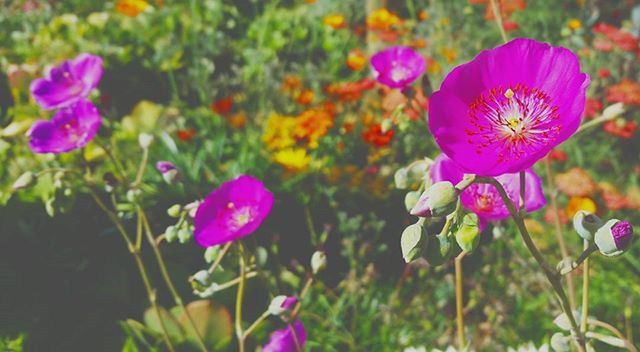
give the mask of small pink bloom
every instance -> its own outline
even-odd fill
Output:
[[[409,47],[399,46],[388,48],[377,53],[372,56],[370,61],[373,69],[374,76],[377,81],[392,88],[404,88],[412,83],[424,73],[426,66],[424,58],[418,53]]]
[[[271,334],[270,341],[262,348],[262,352],[298,352],[302,351],[306,341],[306,332],[302,323],[299,319],[283,329],[277,330]]]

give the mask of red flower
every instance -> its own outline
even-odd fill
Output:
[[[605,78],[609,78],[611,75],[611,73],[609,69],[604,68],[600,68],[598,72],[599,77],[604,79]]]
[[[592,98],[587,98],[585,108],[584,116],[590,119],[594,118],[600,114],[603,109],[603,104],[599,100]]]
[[[614,136],[626,139],[632,138],[637,129],[637,123],[634,121],[629,121],[622,119],[617,119],[606,122],[603,127],[606,132]]]
[[[548,156],[550,160],[557,161],[557,162],[562,163],[566,162],[568,158],[566,152],[563,151],[558,149],[553,149],[549,154]]]
[[[211,105],[211,110],[220,115],[224,115],[230,112],[233,106],[233,98],[230,96],[219,99]]]
[[[391,129],[383,133],[381,125],[376,123],[369,125],[368,129],[362,134],[363,138],[366,142],[370,144],[378,147],[382,147],[388,145],[392,139],[395,132]]]
[[[196,129],[192,127],[192,128],[185,129],[181,129],[176,132],[178,138],[182,141],[189,141],[194,137],[196,133]]]
[[[508,19],[503,22],[503,27],[506,32],[510,32],[518,29],[519,28],[519,24],[516,22]]]
[[[606,92],[606,100],[611,103],[621,102],[627,105],[640,105],[640,84],[628,79],[624,79],[616,84],[608,88]]]

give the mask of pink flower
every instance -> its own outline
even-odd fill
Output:
[[[273,332],[268,343],[262,348],[262,352],[298,352],[303,351],[303,348],[306,341],[306,332],[302,323],[300,320],[296,320],[293,324],[288,325],[286,328]]]
[[[477,214],[483,228],[487,221],[492,221],[501,220],[509,217],[509,212],[498,191],[494,186],[487,184],[473,184],[460,194],[460,198],[463,206],[467,209]],[[455,162],[444,154],[440,154],[435,160],[430,170],[430,175],[433,182],[448,181],[454,184],[458,183],[463,179],[464,173]],[[543,193],[541,178],[531,169],[525,170],[525,207],[528,212],[532,212],[540,209],[546,205],[546,200]],[[512,201],[517,205],[519,201],[520,193],[520,179],[518,173],[498,175],[496,178],[502,185]]]
[[[585,91],[590,81],[588,76],[580,71],[580,66],[577,56],[567,49],[552,46],[529,39],[519,38],[494,49],[483,51],[470,62],[459,66],[446,76],[439,91],[433,94],[430,100],[429,127],[441,149],[458,164],[463,172],[491,176],[517,172],[525,170],[574,133],[578,127],[584,110],[586,96]]]
[[[377,53],[372,56],[370,61],[373,69],[374,76],[377,81],[392,88],[403,88],[409,85],[424,73],[426,66],[424,58],[418,53],[409,47],[399,46],[388,48]]]
[[[196,241],[203,247],[207,247],[222,244],[239,239],[251,234],[256,230],[271,211],[274,199],[272,193],[266,189],[261,181],[248,175],[242,175],[237,178],[226,182],[207,196],[198,208],[194,221],[195,228],[194,233]]]

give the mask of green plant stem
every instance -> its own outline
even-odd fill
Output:
[[[268,311],[265,311],[260,317],[256,319],[253,324],[249,326],[245,332],[244,330],[243,337],[245,339],[250,336],[251,333],[258,327],[260,323],[264,321],[270,314]]]
[[[631,334],[629,334],[629,338],[625,337],[618,329],[611,325],[605,322],[590,318],[588,320],[588,324],[606,329],[613,333],[615,335],[622,340],[623,340],[627,349],[632,352],[638,352],[638,350],[633,343],[631,338]]]
[[[245,279],[245,272],[246,268],[242,244],[239,243],[239,265],[240,269],[239,278],[238,291],[236,297],[235,322],[235,326],[236,334],[238,341],[239,352],[245,352],[245,340],[242,325],[242,307],[244,295]]]
[[[143,155],[134,181],[131,186],[133,188],[137,188],[140,184],[142,181],[143,176],[148,162],[149,153],[149,149],[147,148],[143,148]]]
[[[458,339],[459,350],[463,351],[466,345],[465,332],[463,305],[463,276],[462,261],[467,252],[462,251],[455,259],[455,284],[456,306],[457,335]]]
[[[310,276],[305,283],[301,292],[298,298],[298,301],[296,305],[293,310],[289,320],[293,321],[298,314],[300,310],[302,305],[302,301],[308,293],[312,285],[314,280],[314,276]]]
[[[559,208],[557,200],[557,191],[556,189],[549,157],[548,156],[544,158],[544,164],[548,188],[550,196],[552,209],[554,216],[554,222],[557,241],[558,241],[561,253],[563,259],[569,257],[569,255],[563,232],[562,225],[559,213]],[[575,287],[573,275],[567,275],[566,279],[567,281],[569,299],[572,309],[575,309],[576,303]]]
[[[162,314],[160,312],[157,302],[156,292],[151,283],[143,261],[140,255],[140,247],[135,246],[131,241],[129,235],[115,213],[108,209],[104,203],[90,187],[89,191],[92,197],[97,204],[114,224],[118,230],[127,245],[129,251],[133,256],[141,276],[151,305],[158,317],[163,334],[164,341],[170,351],[175,351],[170,339]]]
[[[503,201],[507,207],[512,218],[516,224],[522,238],[527,248],[543,271],[549,282],[560,300],[561,306],[564,312],[567,316],[570,322],[578,343],[578,348],[580,352],[586,352],[585,338],[580,331],[574,315],[569,301],[560,281],[561,275],[549,265],[533,241],[529,234],[523,219],[501,184],[493,178],[478,178],[478,182],[487,183],[493,185],[498,191]]]
[[[220,264],[222,260],[229,250],[233,242],[228,242],[230,243],[225,244],[222,249],[221,251],[210,268],[208,269],[208,273],[211,274],[215,271]]]
[[[240,277],[233,279],[226,282],[217,286],[215,292],[218,292],[233,286],[239,283],[240,281]],[[257,272],[253,271],[245,274],[245,279],[249,279],[257,276]]]
[[[490,4],[493,12],[494,14],[495,21],[499,29],[502,39],[505,43],[508,42],[508,37],[504,28],[501,13],[497,3],[496,0],[490,0]]]
[[[199,347],[202,351],[206,352],[207,348],[201,335],[196,326],[193,318],[186,307],[181,297],[177,291],[173,282],[169,274],[163,257],[153,236],[148,219],[143,209],[138,206],[138,216],[144,227],[146,237],[153,250],[155,256],[163,278],[173,298],[175,303],[179,306],[186,317],[190,327],[193,330],[196,341]]]
[[[562,268],[559,272],[560,275],[566,275],[570,273],[574,270],[579,267],[579,265],[585,261],[590,255],[598,249],[597,244],[593,243],[585,249],[581,254],[577,260],[571,263],[570,267],[566,268]]]
[[[305,206],[304,209],[305,214],[305,218],[309,233],[311,238],[311,242],[314,246],[318,244],[318,238],[317,233],[315,229],[312,216],[308,206]]]
[[[581,323],[580,328],[583,335],[587,333],[588,329],[588,323],[587,325],[588,315],[588,308],[589,286],[589,269],[590,265],[588,257],[584,260],[583,271],[583,277],[582,300],[582,304]],[[587,240],[583,240],[584,244],[583,245],[585,252],[589,247],[589,243]]]

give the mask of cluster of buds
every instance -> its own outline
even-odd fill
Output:
[[[164,234],[166,241],[170,243],[176,240],[183,244],[189,241],[193,236],[194,227],[192,223],[192,220],[195,216],[199,203],[196,201],[183,206],[179,204],[175,204],[167,209],[167,214],[174,218],[178,218],[177,224],[168,226],[165,231]]]
[[[582,210],[577,212],[573,220],[573,226],[579,236],[588,241],[593,241],[598,250],[605,256],[617,256],[623,254],[631,245],[634,235],[632,226],[628,221],[613,219],[604,222],[594,214]]]

